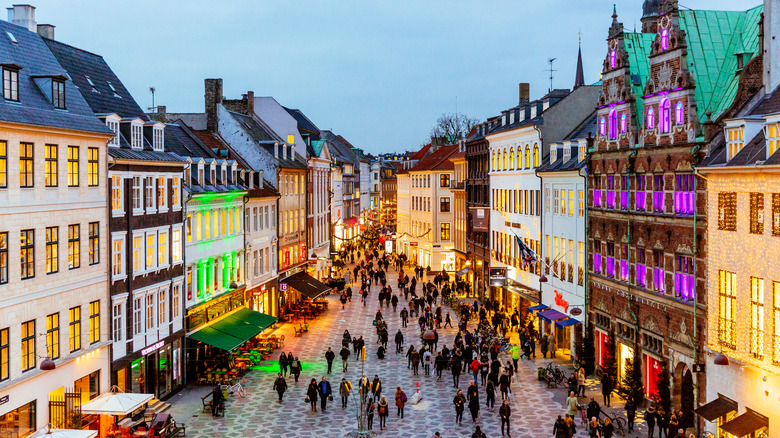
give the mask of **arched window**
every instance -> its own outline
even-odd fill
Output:
[[[495,171],[497,170],[496,153],[494,150],[492,153],[492,170]]]
[[[610,59],[609,64],[611,69],[617,68],[616,67],[616,51],[614,50],[613,49],[610,53]]]
[[[510,170],[514,170],[515,168],[515,155],[514,148],[510,148],[510,152],[509,165]]]
[[[655,125],[654,111],[652,107],[650,107],[647,112],[647,121],[646,125],[647,129],[654,129]]]
[[[620,128],[620,132],[622,133],[626,133],[627,131],[627,118],[626,114],[622,114],[621,117]]]
[[[603,116],[600,120],[599,125],[599,130],[600,136],[605,136],[606,134],[606,120]]]
[[[539,167],[540,165],[540,153],[538,144],[535,144],[534,147],[534,167]]]
[[[667,99],[662,99],[660,106],[660,118],[659,123],[661,132],[666,133],[670,132],[671,128],[671,114],[670,101]]]
[[[612,110],[610,113],[609,118],[609,138],[612,139],[616,139],[617,137],[617,114],[616,110]]]
[[[668,31],[667,29],[663,29],[662,31],[661,29],[661,50],[665,51],[669,49],[669,36]]]
[[[519,170],[522,169],[522,154],[521,149],[522,148],[518,147],[515,164],[515,169]]]
[[[677,125],[681,125],[684,124],[684,107],[682,102],[678,102],[676,105],[676,114],[675,121]]]
[[[532,165],[530,151],[530,146],[527,145],[525,149],[525,168],[530,168]]]
[[[507,152],[505,148],[503,151],[503,159],[502,170],[506,170],[508,169],[507,162]]]

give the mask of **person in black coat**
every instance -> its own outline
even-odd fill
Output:
[[[506,399],[505,399],[499,409],[499,413],[501,421],[501,428],[502,436],[504,436],[504,426],[506,423],[506,432],[507,436],[511,436],[510,433],[510,424],[509,419],[511,415],[511,410]]]
[[[591,400],[587,406],[586,413],[587,418],[590,419],[594,417],[598,418],[600,415],[600,410],[601,412],[600,406],[595,400],[595,398],[591,397]]]
[[[452,374],[454,386],[456,389],[459,385],[459,379],[462,369],[462,363],[460,358],[454,356],[450,361],[450,369]]]
[[[222,391],[219,385],[218,385],[213,388],[212,393],[212,415],[215,416],[217,415],[217,411],[219,406],[224,400]]]
[[[560,414],[554,424],[553,434],[555,438],[569,438],[569,431],[565,421]]]
[[[317,383],[316,379],[312,379],[307,389],[307,397],[311,406],[311,411],[316,412],[317,410],[317,401],[319,392]]]
[[[322,377],[322,379],[318,386],[318,390],[320,397],[321,407],[322,411],[326,411],[326,405],[329,398],[332,394],[331,384],[327,381],[325,377]]]
[[[478,387],[476,381],[473,381],[467,390],[467,394],[468,406],[470,410],[473,422],[475,424],[479,414],[480,407],[479,404],[479,392]]]
[[[613,383],[611,378],[608,374],[604,373],[601,380],[602,391],[603,399],[604,397],[604,402],[607,407],[610,407],[610,397],[613,390]]]
[[[456,423],[460,425],[462,422],[463,414],[465,407],[466,399],[462,391],[459,390],[453,400],[453,404],[455,405],[456,413]]]
[[[332,369],[332,364],[335,357],[335,351],[334,353],[330,347],[329,347],[325,354],[325,356],[327,363],[327,373],[331,373]]]
[[[273,389],[278,392],[278,402],[281,403],[283,399],[283,394],[287,389],[287,385],[285,380],[282,375],[282,373],[278,373],[278,376],[273,385]]]
[[[402,331],[399,329],[395,336],[396,349],[396,353],[402,353],[402,351],[404,339]]]

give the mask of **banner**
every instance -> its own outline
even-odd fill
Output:
[[[472,231],[479,232],[490,232],[490,212],[489,208],[478,207],[480,208],[471,208],[472,220]]]

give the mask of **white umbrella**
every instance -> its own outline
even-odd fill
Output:
[[[151,400],[155,396],[151,394],[124,393],[118,387],[112,387],[109,391],[86,403],[81,406],[81,412],[85,414],[97,414],[124,415],[134,411],[144,404]]]
[[[50,424],[44,428],[37,431],[27,438],[95,438],[98,434],[98,430],[84,430],[62,429],[53,428]]]

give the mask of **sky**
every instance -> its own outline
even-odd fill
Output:
[[[144,109],[152,106],[150,87],[155,87],[155,105],[166,105],[169,112],[203,112],[204,78],[223,78],[225,97],[230,99],[252,90],[256,96],[272,96],[284,106],[302,110],[319,128],[332,130],[366,151],[373,154],[417,149],[426,141],[438,116],[458,111],[481,121],[517,104],[519,82],[530,82],[531,99],[543,96],[550,86],[548,58],[554,58],[553,88],[571,88],[574,81],[579,32],[581,36],[586,83],[598,82],[614,2],[625,29],[641,28],[642,0],[394,0],[390,1],[316,0],[168,0],[162,1],[32,0],[38,24],[55,24],[56,40],[102,55]],[[761,0],[680,0],[680,5],[688,8],[744,10],[761,4]]]

